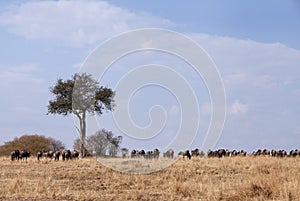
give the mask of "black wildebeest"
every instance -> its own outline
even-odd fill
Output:
[[[22,160],[26,160],[27,162],[27,158],[30,157],[30,152],[26,151],[24,151],[24,150],[20,152],[20,159]]]
[[[19,150],[15,150],[11,152],[11,159],[12,161],[17,160],[21,159],[20,158],[20,151]]]

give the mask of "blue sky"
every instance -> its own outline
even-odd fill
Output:
[[[215,148],[245,149],[251,151],[259,148],[292,149],[299,148],[300,144],[299,104],[300,100],[300,39],[300,4],[296,1],[187,1],[126,1],[116,0],[109,1],[0,1],[0,8],[0,78],[1,105],[0,144],[23,134],[41,134],[62,140],[68,147],[72,148],[72,142],[77,136],[72,117],[52,116],[46,115],[48,101],[52,98],[48,88],[53,85],[58,78],[68,79],[73,74],[79,71],[79,67],[92,50],[104,41],[118,34],[140,28],[162,28],[186,34],[205,49],[217,66],[225,86],[227,101],[227,113],[223,133]],[[180,61],[168,55],[153,53],[128,56],[115,64],[100,83],[114,88],[121,77],[135,66],[156,62],[172,67],[188,80],[189,79],[199,101],[199,108],[201,116],[199,132],[190,148],[200,147],[209,124],[209,120],[211,116],[208,91],[200,78],[193,80],[193,72]],[[164,107],[168,118],[161,137],[152,141],[139,143],[129,138],[124,139],[123,145],[130,148],[139,147],[153,148],[163,146],[155,143],[168,141],[167,137],[178,129],[180,106],[172,94],[157,87],[147,87],[134,95],[130,106],[133,120],[140,126],[146,126],[149,122],[148,111],[151,106],[159,104]],[[99,118],[100,126],[112,131],[117,135],[122,134],[113,121],[111,114],[106,114]],[[99,129],[90,127],[90,134]]]

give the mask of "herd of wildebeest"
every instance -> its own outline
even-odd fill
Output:
[[[193,157],[216,157],[220,158],[225,157],[246,156],[262,156],[283,157],[300,157],[300,150],[296,149],[288,152],[284,150],[270,150],[272,151],[265,149],[264,150],[258,149],[258,150],[251,153],[247,153],[246,151],[242,150],[236,151],[238,150],[233,150],[231,151],[227,149],[220,149],[212,151],[213,150],[208,150],[207,153],[197,148],[195,149],[190,151],[188,150],[179,152],[177,156],[181,156],[184,158],[190,159]],[[131,153],[131,158],[134,158],[139,157],[148,159],[157,158],[159,157],[160,153],[158,149],[156,149],[152,151],[147,151],[141,150],[139,151],[134,149]],[[163,157],[166,158],[174,158],[174,150],[170,149],[163,153]]]
[[[51,150],[49,151],[39,151],[36,156],[38,161],[39,160],[42,158],[54,159],[55,161],[59,161],[60,158],[60,156],[63,161],[73,159],[78,159],[79,157],[79,152],[75,150],[71,152],[70,150],[57,151],[53,151]],[[15,150],[11,152],[11,159],[12,161],[17,160],[26,160],[27,162],[27,158],[31,156],[30,152],[22,150],[23,151]]]
[[[225,157],[229,157],[242,156],[240,157],[249,156],[260,156],[283,157],[300,157],[300,150],[296,149],[288,152],[284,150],[274,150],[262,149],[264,150],[259,149],[251,153],[247,153],[247,152],[243,150],[235,151],[237,150],[220,149],[212,151],[212,150],[207,151],[207,153],[201,150],[196,148],[196,149],[190,151],[188,150],[179,152],[178,155],[184,158],[190,159],[193,157],[216,157],[220,158]],[[38,162],[42,158],[50,159],[54,159],[55,161],[59,161],[61,156],[62,161],[67,161],[73,159],[79,159],[79,152],[75,150],[74,151],[66,150],[61,151],[39,151],[36,155]],[[160,152],[157,148],[152,151],[139,150],[133,149],[130,156],[132,158],[158,159],[160,155]],[[22,150],[23,151],[15,150],[11,152],[11,161],[18,160],[26,160],[31,155],[30,152]],[[165,158],[174,158],[174,150],[170,149],[165,152],[161,155]]]

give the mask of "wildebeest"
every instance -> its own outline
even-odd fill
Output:
[[[274,157],[283,157],[287,156],[287,152],[284,150],[271,150],[271,156]]]
[[[216,153],[217,157],[222,158],[220,157],[225,157],[226,153],[225,149],[220,149],[216,151]]]
[[[159,154],[160,154],[159,150],[157,148],[153,150],[153,157],[154,159],[158,159],[159,158]]]
[[[163,157],[169,158],[173,158],[174,156],[174,151],[171,149],[167,150],[164,154],[163,152]]]
[[[51,151],[45,151],[44,150],[43,155],[45,158],[49,158],[52,159],[53,157],[54,151],[50,150]]]
[[[55,161],[59,161],[59,159],[61,152],[60,151],[56,151],[53,153],[53,157]]]
[[[62,160],[65,161],[66,160],[70,160],[72,156],[72,154],[70,150],[64,150],[62,153]]]
[[[247,156],[247,152],[243,150],[241,150],[239,154],[239,156]]]
[[[191,159],[191,155],[189,151],[190,150],[185,150],[187,151],[183,152],[183,158],[188,157],[186,158]]]
[[[70,150],[64,150],[62,153],[62,159],[63,161],[68,160],[71,158],[71,154]]]
[[[22,160],[26,160],[27,162],[27,158],[30,157],[30,152],[24,150],[20,152],[20,159]]]
[[[294,157],[300,156],[300,150],[296,149],[297,150],[291,150],[289,154],[289,156]]]
[[[19,150],[15,150],[11,152],[11,159],[12,161],[17,160],[21,159],[20,158],[20,151]]]
[[[197,148],[193,150],[191,150],[191,156],[194,157],[201,157],[205,156],[205,153],[201,150],[200,150]]]
[[[229,151],[228,149],[217,149],[219,150],[211,151],[213,150],[208,150],[207,155],[209,157],[219,157],[217,158],[225,157],[229,157],[242,156],[246,156],[247,154],[247,152],[243,150],[238,151],[236,150]],[[261,153],[261,151],[258,152]],[[256,153],[255,151],[254,153]]]
[[[144,154],[144,158],[149,159],[151,159],[153,154],[153,151],[146,151],[145,156]]]
[[[144,150],[140,150],[140,151],[133,149],[131,152],[131,158],[141,157],[145,157],[146,153]]]
[[[44,152],[41,151],[37,152],[37,160],[41,160],[40,159],[43,155],[43,153]]]
[[[211,151],[213,150],[208,150],[207,152],[207,156],[210,157],[220,157],[218,158],[222,157],[222,154],[226,155],[225,154],[225,149],[223,153],[223,150],[219,149],[220,150]]]
[[[75,150],[74,150],[71,155],[72,158],[77,159],[79,158],[79,152]]]
[[[262,153],[262,155],[266,156],[270,156],[270,151],[266,149],[264,149]]]

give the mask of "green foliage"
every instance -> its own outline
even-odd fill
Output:
[[[31,152],[31,154],[35,155],[38,151],[51,150],[56,150],[63,149],[66,147],[65,146],[61,141],[53,139],[53,138],[40,135],[24,135],[18,138],[17,136],[14,140],[7,142],[5,142],[4,145],[0,146],[0,154],[1,156],[5,155],[6,156],[10,155],[11,151],[18,149],[19,150],[25,150]]]
[[[97,86],[100,84],[95,80],[93,79],[91,75],[84,73],[82,74],[76,74],[69,80],[64,81],[61,79],[59,79],[54,87],[50,88],[50,92],[55,96],[54,100],[49,100],[48,110],[48,114],[61,114],[65,116],[72,113],[78,118],[80,124],[80,128],[76,128],[80,134],[80,151],[82,156],[85,156],[85,151],[86,125],[86,115],[90,114],[94,115],[95,114],[101,115],[104,110],[112,110],[114,106],[114,93],[111,89],[101,86]]]
[[[61,79],[59,79],[54,87],[50,88],[50,92],[54,95],[55,95],[55,99],[51,101],[49,101],[48,110],[48,115],[49,113],[54,114],[59,114],[66,115],[72,112],[72,97],[74,85],[74,79],[70,80],[64,81]]]
[[[50,88],[50,92],[55,96],[54,100],[49,100],[48,110],[48,114],[58,114],[67,115],[73,113],[76,115],[80,115],[84,113],[98,114],[102,114],[104,110],[112,110],[114,106],[114,102],[113,98],[115,93],[110,89],[102,86],[98,86],[99,83],[92,78],[92,76],[85,73],[81,74],[75,74],[71,79],[64,81],[61,79],[58,80],[55,86]]]

